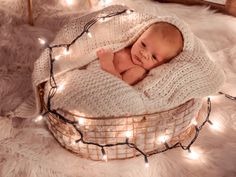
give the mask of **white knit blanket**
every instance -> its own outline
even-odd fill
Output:
[[[77,111],[88,116],[118,116],[134,114],[151,113],[170,109],[179,105],[193,98],[201,98],[217,92],[224,80],[223,72],[211,61],[200,41],[194,36],[185,23],[175,17],[165,16],[155,16],[143,13],[135,12],[130,13],[126,13],[112,17],[103,22],[98,22],[89,29],[93,37],[89,38],[86,34],[77,40],[75,44],[71,46],[69,55],[61,56],[54,64],[54,72],[57,84],[64,86],[64,90],[56,93],[52,100],[52,109],[62,108],[71,111]],[[184,48],[182,53],[176,57],[169,63],[158,67],[152,70],[149,75],[135,86],[131,86],[119,79],[101,70],[96,55],[97,49],[104,47],[110,48],[115,52],[133,43],[140,35],[144,31],[152,24],[161,21],[168,22],[178,27],[183,34],[184,42]],[[128,8],[123,6],[111,6],[104,9],[73,20],[66,25],[57,35],[51,46],[57,44],[65,44],[69,43],[82,31],[85,24],[96,17],[114,12],[121,11]],[[49,58],[49,49],[46,49],[35,63],[33,75],[33,87],[34,85],[37,101],[38,99],[37,86],[43,82],[47,82],[45,90],[45,102],[49,88],[49,75],[50,71]],[[53,51],[53,57],[61,55],[63,48]],[[81,67],[90,64],[86,69],[81,69]],[[36,111],[39,112],[39,101],[38,101]]]

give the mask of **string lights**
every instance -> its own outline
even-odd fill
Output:
[[[164,143],[168,140],[169,137],[164,135],[162,136],[161,136],[158,138],[159,142]]]
[[[214,120],[215,121],[210,123],[210,128],[216,131],[222,131],[222,128],[218,121]]]
[[[103,147],[101,149],[102,155],[102,159],[107,162],[107,156]]]
[[[231,100],[232,100],[236,101],[236,96],[234,97],[228,94],[221,92],[218,93],[221,94],[222,94],[227,98]]]
[[[41,42],[39,43],[43,45],[46,44],[46,40],[42,38],[38,38],[38,41]]]
[[[199,159],[200,156],[199,153],[198,153],[195,151],[189,151],[189,152],[187,156],[188,158],[192,160],[196,160]]]
[[[38,116],[33,120],[36,122],[38,122],[42,120],[44,118],[42,117],[44,116],[40,115]]]
[[[67,5],[72,6],[74,4],[74,0],[65,0]]]
[[[89,38],[92,38],[92,34],[88,31],[86,32]]]
[[[126,138],[130,138],[132,135],[133,134],[132,131],[126,131],[125,134]]]
[[[74,122],[66,118],[55,110],[51,108],[51,100],[56,93],[64,89],[64,85],[58,85],[54,77],[54,62],[60,58],[62,54],[53,57],[52,53],[54,48],[59,48],[64,47],[63,54],[66,55],[70,54],[70,48],[79,38],[85,34],[92,39],[92,35],[89,29],[97,22],[101,23],[114,16],[125,14],[129,14],[133,12],[133,10],[127,9],[122,11],[114,12],[105,15],[99,16],[93,19],[86,23],[82,32],[73,40],[68,44],[60,44],[46,47],[49,49],[50,67],[50,89],[48,94],[47,105],[47,109],[45,113],[37,118],[35,119],[40,120],[44,117],[43,116],[49,113],[54,115],[66,123],[72,125],[79,134],[80,138],[75,140],[71,142],[72,146],[80,143],[88,145],[93,145],[99,147],[101,150],[102,159],[107,162],[109,158],[106,153],[105,148],[116,146],[127,146],[134,149],[144,157],[145,167],[149,167],[148,157],[152,155],[164,152],[171,149],[179,147],[183,149],[183,150],[187,150],[190,154],[188,155],[193,159],[197,159],[198,157],[196,153],[192,152],[190,148],[197,138],[201,130],[206,123],[213,125],[209,118],[211,111],[211,101],[209,97],[207,100],[207,113],[206,117],[203,122],[199,126],[195,118],[190,125],[193,126],[195,130],[195,133],[189,144],[183,145],[180,141],[172,145],[168,144],[169,137],[164,135],[159,137],[158,141],[165,145],[165,148],[161,150],[155,150],[149,153],[146,153],[139,149],[136,144],[130,142],[130,138],[133,134],[132,130],[127,130],[129,131],[124,132],[124,142],[119,142],[112,144],[101,144],[93,142],[87,141],[84,139],[84,135],[82,131],[77,127],[84,126],[86,119],[82,117],[78,117]],[[227,98],[231,96],[225,94]],[[232,99],[235,100],[235,97]]]

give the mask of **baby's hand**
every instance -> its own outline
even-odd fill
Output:
[[[102,69],[109,72],[110,70],[114,68],[113,61],[114,54],[111,49],[102,49],[104,48],[101,49],[97,51],[97,55],[99,59],[100,63]]]
[[[114,54],[112,50],[110,49],[102,49],[104,48],[100,49],[97,51],[97,55],[100,61],[101,60],[113,60]]]

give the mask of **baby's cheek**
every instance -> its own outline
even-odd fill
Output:
[[[137,52],[137,46],[134,44],[131,48],[131,54],[133,54]]]

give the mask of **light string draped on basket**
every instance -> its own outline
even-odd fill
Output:
[[[190,149],[190,148],[197,138],[201,129],[207,122],[210,123],[209,117],[211,110],[211,102],[209,97],[207,101],[208,105],[208,110],[207,115],[204,121],[200,126],[194,125],[195,127],[195,134],[193,138],[188,145],[184,145],[180,142],[178,142],[171,146],[166,142],[164,140],[165,149],[160,151],[156,150],[151,153],[147,154],[145,153],[133,143],[129,142],[129,137],[127,136],[125,141],[112,144],[101,144],[89,141],[84,140],[83,132],[76,126],[79,122],[77,121],[71,121],[66,118],[55,110],[51,108],[51,100],[53,97],[57,92],[58,86],[54,77],[54,72],[53,74],[54,69],[54,65],[55,60],[52,56],[52,52],[54,48],[65,47],[65,50],[68,51],[70,50],[70,46],[72,46],[78,38],[79,39],[83,34],[87,33],[88,36],[91,37],[91,33],[89,31],[90,27],[102,19],[103,20],[107,18],[111,18],[111,17],[125,13],[130,13],[133,11],[129,9],[125,10],[98,17],[90,21],[85,25],[83,30],[71,43],[67,44],[62,44],[50,46],[48,46],[50,53],[49,51],[50,63],[50,78],[49,82],[51,87],[48,95],[46,109],[47,111],[42,115],[44,116],[48,114],[52,114],[54,115],[63,121],[68,124],[71,124],[77,131],[80,135],[80,138],[75,141],[75,143],[79,143],[80,142],[85,144],[97,146],[97,147],[101,148],[101,153],[103,157],[104,160],[107,161],[107,155],[104,149],[106,147],[125,145],[129,147],[134,149],[143,155],[146,167],[148,167],[149,166],[148,161],[148,156],[166,151],[175,148],[180,147],[184,150],[192,151]]]
[[[221,92],[218,93],[221,94],[225,96],[227,98],[231,100],[236,101],[236,95],[235,97],[225,93]]]

